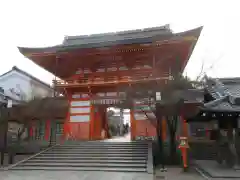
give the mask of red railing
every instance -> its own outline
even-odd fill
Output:
[[[56,87],[75,86],[93,86],[110,85],[118,84],[131,83],[142,83],[150,81],[163,80],[169,80],[172,78],[170,77],[136,77],[138,78],[132,77],[123,77],[120,79],[116,77],[110,77],[106,78],[94,78],[96,79],[83,78],[76,80],[66,80],[68,81],[62,80],[54,80],[53,83]]]

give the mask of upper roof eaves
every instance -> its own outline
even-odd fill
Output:
[[[18,47],[20,52],[25,55],[29,53],[49,53],[49,55],[54,55],[58,52],[62,52],[70,50],[90,48],[102,48],[114,46],[119,45],[142,44],[146,44],[158,41],[167,41],[175,37],[180,38],[184,36],[194,36],[198,37],[203,27],[200,27],[187,31],[174,34],[167,24],[164,26],[151,28],[147,28],[139,30],[124,31],[120,32],[112,33],[106,33],[89,35],[77,36],[66,36],[62,44],[56,46],[39,48],[34,48]]]

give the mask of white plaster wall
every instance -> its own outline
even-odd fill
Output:
[[[33,95],[42,96],[40,97],[52,96],[52,89],[49,88],[37,82],[36,82],[29,77],[24,75],[20,73],[15,71],[10,71],[12,72],[8,73],[7,74],[0,77],[0,87],[2,87],[3,88],[6,95],[11,97],[17,100],[22,100],[27,101],[32,99]],[[14,91],[20,94],[22,95],[20,96],[18,96],[11,92],[12,87],[14,90]]]
[[[34,95],[36,97],[46,97],[53,96],[53,89],[48,88],[45,86],[39,83],[32,80],[31,79],[30,84],[32,91],[32,95]]]
[[[25,100],[29,99],[30,88],[30,84],[27,82],[29,82],[29,78],[23,76],[13,71],[13,72],[10,73],[5,75],[0,78],[0,88],[1,86],[4,90],[4,93],[8,96],[9,96],[17,100]],[[9,90],[12,88],[16,91],[14,92],[16,92],[21,94],[26,97],[20,97],[16,95]],[[20,90],[19,88],[20,86]]]

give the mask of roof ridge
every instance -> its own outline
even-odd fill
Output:
[[[166,24],[162,26],[158,26],[147,28],[143,28],[127,30],[117,31],[102,33],[97,33],[86,35],[74,35],[70,36],[66,35],[64,38],[64,41],[78,39],[85,39],[86,37],[89,38],[95,38],[104,36],[109,35],[120,35],[136,33],[145,32],[165,30],[165,31],[169,32],[171,31],[170,26],[169,24]]]

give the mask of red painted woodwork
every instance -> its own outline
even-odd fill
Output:
[[[68,57],[72,59],[72,58],[77,56],[81,57],[101,55],[104,56],[108,56],[112,54],[119,55],[124,55],[127,53],[135,54],[138,55],[144,52],[145,51],[150,52],[148,51],[152,51],[153,48],[158,49],[166,50],[166,48],[172,48],[174,44],[175,45],[179,46],[179,44],[186,43],[186,39],[183,39],[183,37],[179,37],[180,39],[172,41],[163,41],[150,43],[146,45],[147,44],[141,44],[121,45],[117,45],[107,48],[88,48],[72,50],[70,54],[68,50],[58,52],[59,57]],[[48,57],[56,55],[56,52],[47,52],[47,47],[46,50],[43,52],[38,53],[36,52],[29,53],[31,52],[25,53],[23,52],[24,55],[29,57],[32,59],[38,57]],[[196,39],[192,38],[193,39],[189,39],[189,41],[196,41]],[[35,48],[36,50],[39,48]]]
[[[147,69],[147,68],[145,69],[137,69],[123,70],[113,71],[97,72],[93,72],[90,74],[89,75],[93,77],[97,77],[110,76],[119,76],[117,77],[131,76],[129,77],[136,75],[138,73],[140,73],[141,76],[145,76],[151,74],[152,74],[153,70],[152,68]],[[82,74],[74,74],[74,75],[66,79],[66,81],[71,81],[69,82],[76,80],[80,80],[84,81],[84,80],[88,81],[89,79],[88,77],[84,77],[84,75]]]
[[[67,123],[67,125],[69,129],[69,131],[67,135],[67,139],[76,140],[89,140],[89,135],[90,123],[88,122],[84,122],[78,123],[70,122],[72,123]]]
[[[92,134],[93,132],[93,139],[102,139],[101,134],[103,121],[101,117],[101,112],[98,110],[99,111],[95,112],[94,121],[93,120],[94,126]]]
[[[106,50],[96,50],[95,48],[89,49],[77,49],[76,51],[66,52],[50,53],[38,53],[24,54],[29,58],[52,73],[57,73],[56,75],[61,78],[64,79],[71,77],[76,70],[80,67],[86,67],[90,68],[98,66],[99,61],[103,62],[105,61],[107,65],[111,61],[116,61],[114,57],[121,57],[119,61],[124,62],[127,66],[131,66],[136,63],[136,59],[140,56],[145,55],[149,55],[149,57],[142,60],[152,62],[154,55],[157,60],[160,58],[162,61],[168,60],[164,64],[164,69],[157,67],[159,72],[167,68],[167,70],[175,64],[176,54],[184,54],[184,57],[180,57],[181,65],[186,65],[188,58],[184,58],[190,53],[188,53],[192,46],[196,42],[196,38],[191,40],[187,40],[180,36],[178,41],[169,41],[158,43],[154,43],[149,46],[141,46],[141,44],[133,45],[121,45],[122,49],[121,47],[118,51],[114,48],[110,48]],[[56,60],[56,55],[58,58],[58,71],[55,70]],[[167,51],[170,54],[166,54]],[[80,58],[83,61],[79,61]],[[184,70],[184,67],[180,68]]]
[[[94,110],[93,106],[89,105],[81,105],[81,103],[89,103],[90,101],[90,97],[81,98],[83,97],[75,98],[73,98],[73,95],[77,93],[75,93],[71,91],[67,91],[68,95],[67,95],[69,103],[69,112],[66,118],[65,124],[64,127],[65,127],[64,132],[65,135],[64,135],[66,139],[83,140],[95,139],[93,134],[94,130]],[[85,110],[90,109],[90,111],[88,112],[70,112],[71,108],[80,110],[87,109]],[[82,119],[71,121],[71,117],[74,118],[74,117],[78,118],[82,116],[82,117],[85,116],[89,118],[85,119]],[[78,107],[77,105],[72,106],[71,103],[80,103]]]
[[[33,137],[33,125],[31,123],[29,130],[29,136],[32,137]]]
[[[136,121],[134,115],[134,110],[132,109],[130,109],[130,120],[131,128],[130,126],[131,130],[130,129],[131,133],[131,140],[135,140],[136,138]]]
[[[89,134],[89,139],[93,140],[94,138],[94,130],[96,129],[94,129],[96,121],[97,120],[95,114],[96,109],[95,108],[92,104],[90,107],[90,119]]]
[[[136,125],[136,129],[135,136],[144,136],[148,137],[155,136],[153,137],[157,136],[156,129],[157,128],[153,126],[149,120],[135,120],[136,122],[135,121]]]

